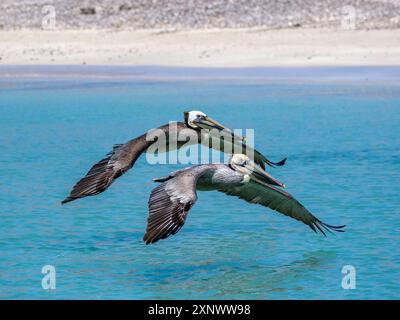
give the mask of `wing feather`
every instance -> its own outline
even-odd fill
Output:
[[[218,191],[223,192],[228,195],[239,197],[239,198],[251,203],[258,204],[268,207],[278,212],[302,222],[310,227],[315,232],[319,231],[323,234],[326,235],[325,231],[332,231],[343,232],[342,228],[346,226],[333,226],[325,223],[318,219],[290,194],[274,186],[268,185],[262,185],[256,182],[252,181],[248,183],[240,186],[229,186],[219,185]]]
[[[141,136],[126,143],[114,145],[113,150],[107,154],[104,158],[94,165],[92,167],[83,178],[78,181],[74,186],[68,197],[62,201],[62,204],[84,197],[96,195],[104,191],[119,177],[131,168],[140,155],[144,152],[147,147],[145,139]]]
[[[195,167],[177,171],[168,176],[167,180],[163,179],[158,180],[164,182],[157,186],[151,193],[148,204],[149,212],[147,228],[143,239],[146,244],[151,244],[177,233],[183,226],[186,220],[189,211],[195,203],[197,199],[196,186],[197,179],[206,171],[207,166]]]

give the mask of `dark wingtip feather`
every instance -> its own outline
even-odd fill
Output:
[[[310,224],[309,227],[316,233],[318,233],[313,224]]]
[[[154,178],[153,181],[156,182],[164,182],[172,178],[172,176],[166,176],[168,177]]]
[[[278,166],[282,166],[286,164],[286,162],[287,158],[285,158],[283,159],[274,165]]]
[[[68,197],[66,198],[62,201],[61,200],[61,204],[65,204],[74,200],[76,199]]]
[[[331,233],[334,233],[331,231],[340,232],[345,232],[345,230],[341,230],[347,226],[345,225],[335,226],[328,224],[325,223],[318,219],[316,219],[313,224],[313,226],[315,226],[326,236],[325,231],[324,233],[323,229]]]
[[[285,158],[278,162],[273,162],[265,158],[265,161],[269,166],[273,167],[277,166],[281,166],[285,165],[287,158]]]
[[[316,226],[318,230],[326,237],[326,234],[322,228],[321,229],[322,223],[320,227],[320,225],[321,224],[316,221],[314,224],[315,228]]]
[[[340,231],[338,230],[336,229],[342,229],[346,227],[346,225],[334,226],[327,224],[323,223],[328,227],[334,229],[337,231]],[[344,232],[344,230],[339,230],[342,232]]]
[[[143,238],[144,243],[145,241],[145,245],[148,245],[152,243],[147,234],[146,233],[144,237]]]

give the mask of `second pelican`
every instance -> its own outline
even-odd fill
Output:
[[[315,232],[319,231],[326,236],[325,231],[332,231],[343,232],[344,226],[333,226],[325,223],[318,219],[291,195],[279,188],[284,186],[243,154],[233,154],[229,165],[221,164],[212,164],[198,165],[174,172],[164,178],[155,179],[154,181],[163,182],[151,192],[149,203],[149,213],[147,229],[143,239],[146,244],[154,243],[178,232],[184,224],[189,211],[197,200],[196,190],[216,190],[232,196],[238,197],[248,202],[262,205],[302,222],[307,225]]]

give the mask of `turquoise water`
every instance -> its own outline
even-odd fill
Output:
[[[174,79],[124,79],[80,77],[3,77],[0,81],[0,219],[0,299],[86,299],[90,298],[133,299],[314,299],[397,299],[400,293],[400,199],[399,195],[400,161],[400,83],[397,79],[371,81],[356,79],[343,81],[329,79],[301,80],[289,74],[293,81],[252,79]],[[145,246],[141,240],[146,226],[148,196],[155,184],[150,180],[177,169],[174,165],[150,166],[143,156],[131,171],[119,179],[107,192],[62,206],[60,202],[79,178],[116,143],[121,143],[169,120],[181,120],[182,111],[198,108],[231,128],[255,128],[256,147],[274,161],[288,156],[287,166],[269,171],[277,178],[285,183],[293,194],[317,216],[330,224],[347,224],[347,233],[325,237],[315,234],[306,226],[270,210],[213,192],[200,193],[184,227],[178,234],[151,246]],[[56,290],[44,290],[41,285],[43,265],[53,265],[56,269]],[[341,285],[343,265],[353,265],[356,270],[356,290],[344,290]]]

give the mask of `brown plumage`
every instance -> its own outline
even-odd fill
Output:
[[[62,204],[84,197],[96,195],[104,191],[119,177],[131,168],[132,168],[137,159],[146,151],[149,146],[157,141],[146,141],[147,133],[131,140],[124,144],[114,145],[113,150],[91,168],[85,176],[76,183],[68,197],[62,201]],[[168,138],[170,125],[166,124],[157,129],[163,130]],[[186,127],[185,124],[178,122],[176,127],[178,131]]]
[[[62,205],[69,202],[83,197],[96,195],[104,191],[119,177],[132,168],[136,161],[153,143],[157,142],[157,138],[151,141],[147,141],[148,132],[124,144],[114,145],[113,150],[91,168],[85,176],[76,183],[68,197],[62,201]],[[208,134],[205,139],[203,134],[216,123],[217,129],[226,130],[223,126],[206,116],[201,115],[191,122],[190,121],[186,112],[185,114],[185,123],[177,122],[173,125],[167,124],[156,129],[163,131],[166,139],[165,143],[168,151],[181,147],[190,143],[210,143],[206,146],[230,153],[234,153],[234,148],[231,144],[231,150],[225,150],[224,139],[229,138],[231,131],[227,130],[227,134],[220,139],[220,145],[215,146],[209,142],[213,139]],[[253,150],[255,162],[265,169],[265,163],[271,166],[280,166],[284,164],[286,159],[276,163],[270,161],[258,151]],[[244,141],[239,141],[244,153],[246,150],[246,145]],[[173,146],[169,146],[169,142],[173,142]],[[179,136],[179,141],[173,141],[177,139]],[[200,126],[203,125],[206,129]]]

